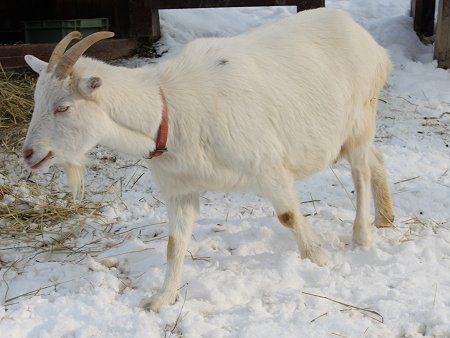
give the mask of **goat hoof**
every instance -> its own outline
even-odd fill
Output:
[[[322,246],[318,245],[315,245],[303,250],[301,257],[304,258],[308,259],[312,262],[316,264],[321,267],[326,265],[328,260],[328,256],[325,250],[320,247]]]
[[[366,247],[370,246],[371,242],[371,233],[370,228],[369,226],[365,227],[359,226],[355,226],[353,232],[353,242],[361,246]]]
[[[378,228],[382,228],[393,227],[394,216],[392,215],[388,219],[384,217],[380,217],[375,219],[374,225]]]
[[[158,313],[161,307],[174,304],[175,303],[177,299],[177,295],[176,293],[164,292],[159,292],[148,298],[148,297],[143,299],[140,303],[140,307],[148,311],[152,311],[156,313]]]

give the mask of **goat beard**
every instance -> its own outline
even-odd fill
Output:
[[[81,164],[67,163],[64,166],[64,170],[67,176],[67,181],[72,193],[74,201],[78,200],[81,201],[84,195],[84,182],[85,166]]]

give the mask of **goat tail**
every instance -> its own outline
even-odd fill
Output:
[[[384,48],[380,46],[379,51],[380,49],[379,56],[379,61],[377,67],[377,77],[376,90],[379,92],[383,89],[392,70],[393,66],[389,52]]]

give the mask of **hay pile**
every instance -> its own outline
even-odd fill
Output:
[[[10,152],[14,152],[20,149],[20,146],[25,136],[28,125],[31,118],[33,105],[33,96],[35,84],[35,77],[29,73],[22,73],[6,72],[0,68],[0,144],[3,149]]]
[[[93,203],[88,201],[74,202],[70,194],[53,192],[40,185],[22,182],[12,185],[0,185],[0,238],[4,241],[8,240],[30,245],[36,248],[45,246],[51,247],[52,251],[67,250],[71,247],[67,242],[85,226],[87,220],[93,221],[98,224],[102,224],[101,210],[103,203]]]

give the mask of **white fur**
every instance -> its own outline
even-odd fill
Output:
[[[40,74],[44,69],[46,69],[48,64],[45,62],[31,55],[25,55],[24,58],[27,63],[35,72]]]
[[[84,166],[82,166],[70,163],[66,163],[64,166],[64,169],[67,176],[68,183],[73,195],[74,200],[78,199],[82,200],[84,193]]]
[[[323,170],[342,156],[350,161],[358,197],[354,233],[354,241],[365,246],[370,243],[370,182],[374,188],[378,226],[385,226],[383,215],[392,219],[392,206],[381,155],[372,145],[375,129],[376,101],[392,66],[387,53],[370,35],[344,12],[331,9],[319,9],[303,12],[236,37],[199,39],[188,44],[177,57],[154,66],[135,69],[111,66],[92,59],[82,58],[76,63],[73,74],[63,82],[42,71],[36,89],[36,106],[26,142],[41,158],[51,149],[60,162],[82,164],[83,155],[96,144],[102,144],[126,153],[142,156],[153,150],[161,117],[162,105],[159,88],[166,94],[169,110],[169,136],[167,153],[149,162],[168,203],[172,247],[168,251],[167,272],[163,290],[142,305],[157,311],[160,307],[174,302],[180,285],[183,261],[198,209],[198,196],[202,191],[249,190],[261,194],[272,203],[278,216],[293,233],[302,256],[320,265],[326,264],[326,255],[314,233],[298,210],[299,202],[293,182]],[[84,89],[92,77],[99,77],[102,85],[94,90],[80,90],[80,83]],[[70,105],[69,112],[53,116],[54,106],[60,103]],[[27,60],[33,69],[37,60]]]

